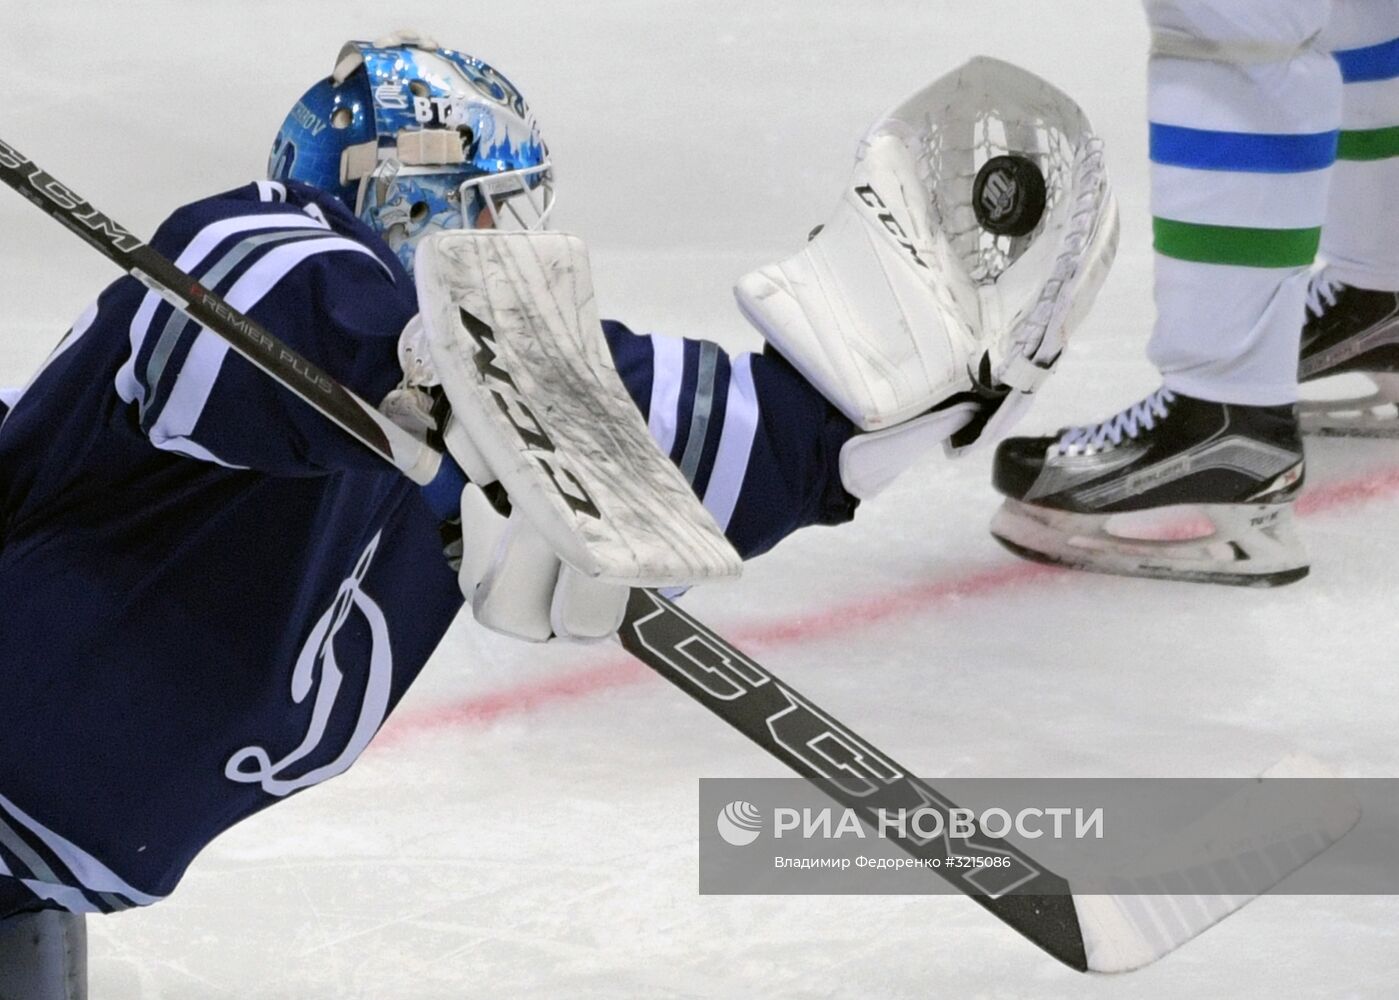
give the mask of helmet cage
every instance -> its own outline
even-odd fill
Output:
[[[384,159],[374,171],[360,179],[354,208],[357,216],[369,223],[381,234],[408,269],[416,243],[428,233],[441,230],[481,228],[540,229],[546,225],[554,203],[552,168],[549,163],[498,173],[478,173],[473,170],[448,173],[432,165],[405,166],[395,159]]]
[[[526,230],[542,229],[546,226],[554,205],[554,184],[552,166],[547,162],[540,165],[478,176],[462,182],[459,188],[461,203],[466,204],[471,200],[482,208],[489,208],[492,225],[497,228],[516,228]],[[514,222],[514,226],[502,227],[502,211],[507,212]],[[473,217],[470,224],[475,227],[477,223]]]

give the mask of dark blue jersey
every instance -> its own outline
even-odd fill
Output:
[[[419,672],[462,605],[455,578],[441,555],[436,520],[411,483],[129,277],[103,291],[20,395],[0,395],[0,799],[0,914],[44,900],[77,911],[104,911],[152,902],[170,892],[195,854],[218,833],[263,807],[348,769]],[[397,337],[417,309],[412,281],[383,242],[332,198],[303,186],[261,182],[180,209],[161,227],[151,244],[367,400],[381,400],[398,382]],[[755,554],[803,524],[847,520],[854,507],[835,475],[836,456],[851,427],[781,360],[747,354],[732,361],[710,343],[638,336],[611,322],[605,330],[624,379],[656,434],[742,552]]]

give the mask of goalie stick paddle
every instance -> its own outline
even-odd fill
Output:
[[[941,814],[944,830],[952,830],[950,801],[658,593],[634,589],[618,636],[627,651],[873,826],[879,810],[928,808]],[[999,866],[938,867],[933,870],[1046,952],[1078,971],[1125,971],[1158,959],[1248,901],[1248,896],[1074,896],[1070,884],[1009,842],[987,835],[979,826],[971,837],[922,839],[889,834],[911,857],[928,859],[955,857],[1008,859]],[[458,493],[464,480],[453,462],[412,436],[91,205],[10,146],[0,140],[0,179],[212,333],[338,426],[421,485],[434,505]],[[1318,836],[1319,847],[1296,860],[1299,867],[1339,836],[1334,822]]]

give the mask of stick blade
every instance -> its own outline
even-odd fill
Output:
[[[1074,901],[1083,938],[1087,971],[1109,973],[1132,971],[1158,960],[1271,889],[1340,840],[1359,820],[1362,812],[1355,796],[1338,783],[1323,795],[1312,794],[1301,799],[1262,793],[1263,779],[1335,777],[1324,766],[1310,758],[1294,754],[1268,769],[1255,787],[1240,792],[1172,838],[1172,847],[1148,858],[1137,870],[1154,869],[1179,880],[1185,872],[1192,887],[1213,876],[1216,891],[1202,885],[1200,892],[1160,894],[1130,893],[1074,894]],[[1128,879],[1139,886],[1171,884],[1164,879]],[[1218,876],[1223,870],[1229,889],[1244,885],[1246,892],[1225,892]],[[1201,846],[1195,858],[1179,848],[1181,844]]]

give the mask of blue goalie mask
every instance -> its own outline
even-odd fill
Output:
[[[411,273],[415,244],[435,230],[496,226],[532,229],[543,227],[554,204],[552,164],[533,115],[518,90],[490,65],[412,33],[401,32],[373,43],[351,42],[344,45],[331,76],[312,87],[292,109],[274,141],[269,163],[270,179],[301,181],[335,195],[384,238]]]

